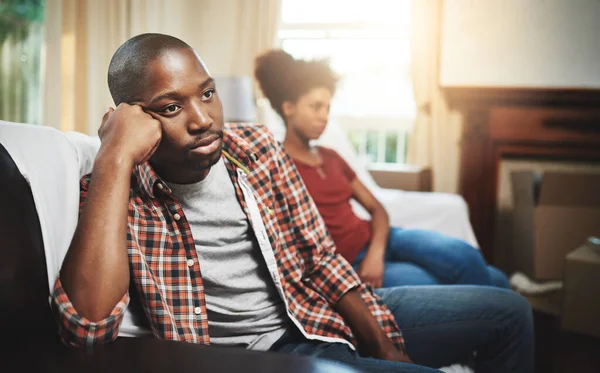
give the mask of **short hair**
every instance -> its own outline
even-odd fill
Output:
[[[118,105],[122,102],[131,102],[144,86],[146,69],[149,63],[156,58],[161,56],[170,51],[184,49],[192,49],[188,44],[177,38],[167,35],[155,33],[148,33],[135,36],[129,39],[119,47],[113,56],[110,62],[108,72],[108,84],[111,95],[116,105]]]
[[[299,98],[313,89],[322,87],[327,89],[334,95],[338,77],[330,68],[327,60],[310,60],[294,59],[291,55],[280,49],[275,49],[267,52],[256,58],[255,63],[255,76],[265,97],[269,100],[273,108],[279,115],[283,117],[282,108],[283,102],[287,101],[296,102]]]

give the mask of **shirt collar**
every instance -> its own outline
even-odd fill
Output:
[[[233,131],[224,131],[224,136],[223,138],[224,144],[223,148],[224,152],[241,164],[242,168],[244,167],[251,169],[254,163],[258,161],[258,156],[250,143],[238,134]],[[250,129],[246,129],[245,131],[250,131]]]
[[[154,193],[155,187],[160,188],[166,188],[168,193],[168,186],[162,181],[158,175],[154,170],[148,161],[144,163],[139,165],[134,169],[134,173],[143,191],[152,198],[156,198]],[[160,183],[161,187],[156,186]]]

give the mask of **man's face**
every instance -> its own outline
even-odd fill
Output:
[[[162,141],[150,161],[160,175],[167,180],[179,183],[188,183],[202,179],[220,158],[223,141],[223,114],[222,105],[216,91],[214,82],[196,53],[190,49],[171,50],[151,61],[146,70],[139,103],[146,111],[161,122],[162,130]]]

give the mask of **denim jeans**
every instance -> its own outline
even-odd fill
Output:
[[[533,328],[531,308],[525,299],[513,291],[493,287],[465,286],[408,286],[375,290],[394,315],[403,333],[408,354],[415,364],[391,362],[361,356],[345,344],[321,342],[308,340],[297,331],[288,332],[272,347],[272,351],[316,357],[348,364],[364,372],[405,372],[416,373],[439,372],[436,368],[459,362],[471,361],[477,373],[532,373],[534,363]]]
[[[486,264],[480,252],[464,241],[433,231],[410,229],[405,229],[392,227],[389,232],[385,255],[385,265],[383,281],[383,288],[410,285],[430,285],[455,284],[488,285],[506,288],[510,286],[506,275],[499,270]],[[353,266],[357,269],[366,255],[367,248],[364,248],[357,257]]]

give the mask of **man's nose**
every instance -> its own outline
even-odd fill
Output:
[[[212,126],[214,121],[208,112],[208,110],[200,104],[195,104],[197,105],[192,105],[192,113],[188,125],[190,132],[203,131],[207,130]]]

